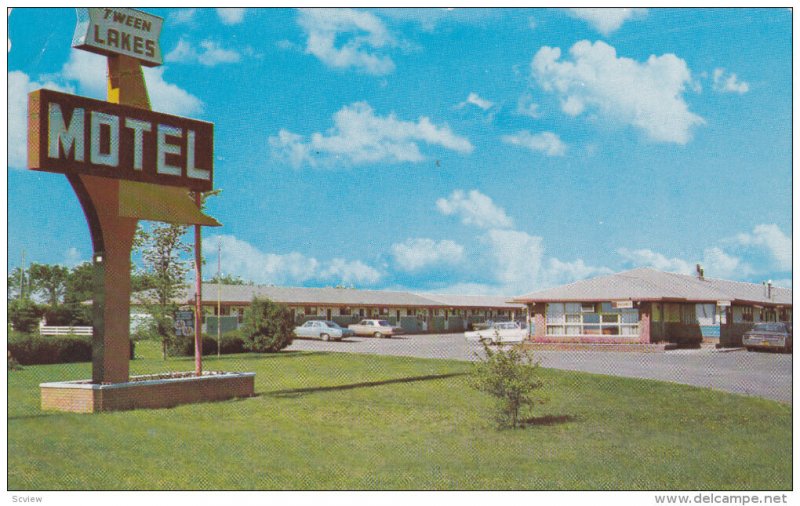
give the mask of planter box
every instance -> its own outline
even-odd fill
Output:
[[[205,372],[200,376],[188,373],[167,373],[159,375],[135,376],[125,383],[103,384],[95,384],[88,380],[46,383],[40,384],[42,410],[53,410],[84,413],[138,409],[151,409],[172,407],[184,404],[225,400],[233,398],[250,397],[254,395],[254,383],[255,373]]]

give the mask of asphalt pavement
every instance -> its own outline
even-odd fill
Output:
[[[542,367],[627,377],[660,380],[685,384],[777,400],[792,403],[792,355],[744,351],[721,351],[708,347],[695,350],[679,350],[656,352],[566,351],[536,351]],[[440,335],[408,335],[387,339],[356,337],[337,342],[298,339],[287,349],[298,350],[341,352],[463,360],[475,360],[482,349],[480,344],[467,342],[462,334]]]

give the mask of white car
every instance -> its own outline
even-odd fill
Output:
[[[344,337],[349,337],[355,335],[348,329],[344,329],[334,322],[326,320],[311,320],[306,322],[301,326],[294,328],[294,335],[299,338],[318,338],[325,341],[336,340],[340,340]]]
[[[465,340],[472,342],[477,342],[488,341],[493,344],[508,343],[520,343],[527,339],[529,330],[517,322],[510,321],[508,322],[494,322],[485,329],[476,330],[465,333]]]

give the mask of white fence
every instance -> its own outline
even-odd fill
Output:
[[[77,326],[73,327],[65,326],[47,326],[40,324],[39,329],[39,335],[46,335],[56,336],[67,335],[87,335],[89,336],[93,335],[93,328],[90,326]]]

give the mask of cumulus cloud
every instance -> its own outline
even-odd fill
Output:
[[[242,8],[217,8],[216,11],[218,16],[223,24],[228,25],[233,25],[241,23],[244,19],[246,9]]]
[[[562,111],[571,116],[578,116],[590,109],[596,111],[604,119],[634,126],[644,131],[653,141],[686,144],[691,138],[692,127],[704,124],[704,119],[691,112],[683,98],[683,94],[692,81],[690,71],[685,61],[673,54],[652,55],[644,62],[617,56],[615,48],[601,41],[593,43],[583,40],[573,45],[569,52],[571,60],[560,61],[562,56],[559,48],[544,46],[534,56],[531,63],[532,76],[545,91],[557,94],[560,98]]]
[[[567,146],[555,133],[545,131],[537,134],[533,134],[526,130],[524,130],[512,135],[505,135],[501,138],[504,143],[523,147],[536,152],[541,152],[548,156],[564,156],[566,152]]]
[[[198,63],[202,65],[211,67],[223,63],[234,63],[240,61],[241,56],[237,51],[223,48],[213,41],[207,40],[200,42],[199,48],[195,48],[191,42],[181,38],[175,48],[165,56],[165,61],[169,62],[192,63]]]
[[[410,272],[418,271],[436,265],[448,265],[456,264],[462,261],[464,257],[464,247],[456,242],[449,240],[436,241],[428,238],[411,238],[401,243],[396,243],[392,245],[391,249],[395,264],[403,271]]]
[[[626,21],[646,15],[648,9],[638,8],[572,8],[570,11],[572,15],[587,22],[596,30],[603,35],[607,36],[620,28]]]
[[[420,142],[441,147],[462,153],[469,153],[474,149],[470,141],[453,133],[447,125],[437,126],[424,116],[415,121],[399,120],[393,112],[387,116],[378,116],[367,102],[357,102],[344,107],[333,115],[334,126],[325,133],[313,133],[309,139],[281,128],[277,136],[270,136],[269,143],[274,157],[284,160],[296,167],[305,164],[312,166],[346,164],[417,162],[425,159],[420,149]]]
[[[189,116],[201,113],[203,108],[202,102],[195,96],[176,85],[168,82],[164,78],[165,66],[158,67],[143,67],[143,72],[151,104],[152,110],[171,114]],[[84,51],[72,49],[68,60],[62,68],[60,75],[48,77],[64,80],[77,82],[81,94],[95,98],[105,100],[107,95],[107,66],[105,57]]]
[[[763,249],[769,254],[773,261],[775,267],[782,271],[790,271],[792,268],[792,242],[790,237],[783,233],[776,224],[761,224],[754,227],[752,232],[739,234],[735,237],[734,242],[742,246],[755,246]]]
[[[383,75],[391,73],[396,66],[389,56],[379,53],[384,49],[396,46],[397,42],[379,18],[372,13],[350,9],[301,9],[298,19],[298,23],[307,36],[305,52],[315,56],[326,65],[333,68],[344,69],[352,68],[365,73],[375,75]],[[337,39],[343,41],[337,47]]]
[[[323,282],[372,285],[381,279],[381,273],[360,261],[350,261],[340,258],[324,261],[295,252],[285,254],[265,253],[247,242],[230,235],[218,235],[205,238],[203,242],[203,250],[205,255],[215,255],[218,247],[221,243],[221,262],[226,273],[233,274],[260,284],[271,284],[286,285],[310,282]]]
[[[168,17],[168,23],[178,25],[183,24],[188,24],[193,22],[197,11],[194,7],[189,9],[182,9],[176,10],[170,13]]]
[[[713,72],[713,89],[718,92],[723,93],[734,93],[743,94],[749,92],[749,84],[743,81],[739,81],[737,75],[733,73],[726,74],[724,68],[716,68]]]
[[[460,218],[463,224],[476,226],[482,228],[509,228],[513,227],[513,221],[502,208],[494,204],[491,198],[477,190],[472,190],[466,193],[462,190],[455,190],[449,197],[437,199],[436,204],[438,211],[447,216],[454,215]]]
[[[7,122],[8,132],[8,167],[21,169],[27,167],[27,136],[28,92],[43,88],[69,93],[74,93],[74,89],[69,86],[64,86],[48,80],[41,82],[33,80],[25,73],[21,71],[10,71],[8,75],[7,87],[8,99]]]
[[[458,104],[457,108],[462,108],[468,105],[473,105],[485,111],[491,108],[494,104],[490,101],[481,97],[475,92],[470,92],[466,100]]]
[[[542,112],[540,110],[540,105],[533,101],[533,96],[529,93],[523,93],[518,100],[515,112],[516,114],[530,117],[534,119],[538,119],[542,116]]]
[[[620,255],[629,263],[636,267],[649,267],[657,270],[685,274],[692,274],[695,270],[695,264],[678,258],[669,258],[662,254],[649,249],[642,249],[630,250],[626,248],[621,248],[616,251]]]

